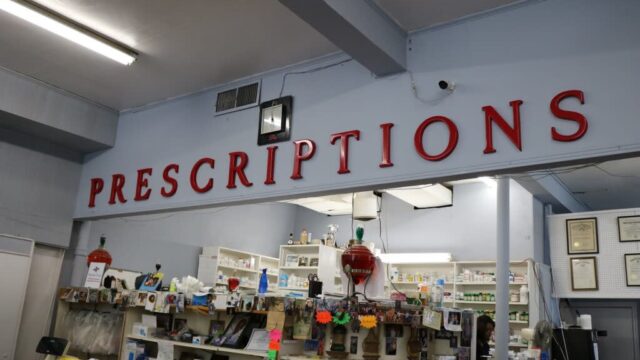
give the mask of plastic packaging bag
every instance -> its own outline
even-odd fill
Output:
[[[66,316],[64,320],[64,324],[67,331],[66,337],[69,341],[72,349],[79,352],[97,355],[113,355],[118,354],[118,351],[122,328],[123,316],[117,313],[101,313],[93,311],[81,310],[72,310]]]

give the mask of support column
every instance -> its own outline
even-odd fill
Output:
[[[82,221],[79,226],[78,233],[78,242],[74,250],[73,269],[71,277],[71,286],[82,286],[87,272],[87,265],[86,261],[89,250],[88,248],[90,239],[91,227],[92,221]]]
[[[495,349],[495,358],[502,360],[508,358],[509,331],[509,270],[509,259],[510,255],[509,244],[509,224],[510,220],[509,213],[509,183],[510,181],[508,177],[501,177],[497,179],[497,219],[496,246],[497,250],[496,263],[496,308]]]

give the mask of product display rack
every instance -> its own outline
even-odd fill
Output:
[[[410,297],[418,296],[418,284],[425,283],[430,286],[438,279],[445,279],[445,292],[444,305],[452,308],[471,309],[479,313],[487,312],[490,317],[495,309],[495,301],[458,299],[456,295],[468,293],[486,293],[495,295],[496,287],[495,276],[491,280],[485,279],[491,275],[477,275],[475,273],[495,274],[496,266],[495,261],[456,261],[447,263],[390,264],[387,268],[389,272],[386,286],[389,292],[397,290],[406,293]],[[522,328],[532,327],[538,322],[540,311],[536,305],[540,302],[536,300],[538,296],[537,287],[530,284],[536,284],[532,267],[534,263],[530,260],[510,262],[510,272],[522,275],[522,277],[509,282],[510,291],[519,291],[521,286],[525,285],[528,289],[528,299],[526,303],[513,301],[509,302],[510,313],[516,313],[515,318],[508,321],[512,327],[513,334],[517,336]],[[524,344],[513,342],[509,346],[513,348],[525,347]],[[464,279],[465,269],[469,275],[476,275],[477,279]],[[400,282],[397,278],[400,273],[405,274]],[[407,281],[407,275],[411,274],[411,281]],[[416,274],[423,277],[417,281]],[[392,269],[397,268],[397,273]]]
[[[71,329],[66,327],[67,324],[65,320],[70,311],[77,310],[94,311],[102,313],[111,313],[115,315],[123,314],[124,313],[117,309],[111,304],[93,304],[73,302],[69,302],[62,300],[57,300],[54,329],[53,336],[61,338],[68,339]],[[80,353],[70,349],[67,354],[77,357],[82,360],[87,360],[91,358],[95,358],[96,354]],[[118,343],[118,352],[122,352],[122,343],[125,339],[125,322],[123,321],[121,330],[120,331],[120,340]],[[102,360],[113,360],[122,359],[118,354],[109,356],[101,355],[96,357]]]
[[[227,285],[227,278],[233,276],[240,278],[240,283],[239,287],[246,290],[253,289],[257,290],[261,273],[261,269],[267,268],[267,272],[269,283],[269,289],[275,289],[277,284],[279,259],[272,257],[244,251],[222,247],[205,247],[199,261],[198,278],[207,285]]]
[[[266,356],[266,352],[261,352],[238,349],[228,348],[218,346],[206,345],[193,344],[184,342],[161,339],[150,337],[146,337],[131,335],[127,335],[126,338],[128,339],[159,343],[160,342],[166,342],[171,344],[175,347],[182,348],[186,348],[204,350],[210,352],[218,352],[228,354],[236,354],[257,357],[263,358]]]
[[[341,266],[340,257],[343,251],[342,249],[316,244],[310,245],[280,245],[280,260],[278,282],[278,289],[282,291],[308,291],[308,279],[309,275],[313,274],[317,275],[319,281],[323,282],[323,292],[342,293],[341,278]],[[284,284],[283,279],[287,279],[287,286],[283,286]]]
[[[146,310],[142,307],[137,307],[133,308],[129,308],[125,313],[123,328],[124,328],[124,339],[121,358],[125,359],[126,348],[125,344],[127,340],[133,340],[156,344],[163,343],[172,345],[174,349],[174,358],[179,358],[182,352],[194,352],[201,356],[209,358],[211,353],[216,353],[229,356],[233,355],[238,356],[238,355],[249,358],[262,358],[266,357],[266,352],[262,352],[202,344],[194,344],[192,343],[132,334],[133,324],[141,322],[143,314],[154,315],[158,314]],[[174,317],[186,320],[189,328],[201,334],[208,333],[211,320],[223,320],[228,323],[230,317],[226,315],[224,310],[217,311],[212,315],[205,315],[191,307],[187,307],[187,311],[177,314],[173,312]]]

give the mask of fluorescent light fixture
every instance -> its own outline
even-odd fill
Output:
[[[440,184],[426,184],[428,185],[413,186],[389,189],[383,190],[387,193],[399,199],[412,205],[417,208],[423,208],[438,207],[452,205],[452,191],[448,188]]]
[[[0,0],[0,9],[64,38],[84,47],[118,62],[124,65],[129,65],[135,61],[137,56],[134,52],[127,50],[123,47],[82,28],[63,18],[49,13],[45,10],[28,3],[9,0]]]
[[[343,194],[341,195],[335,195],[312,197],[291,200],[281,201],[283,202],[298,205],[309,209],[318,212],[329,215],[351,215],[352,211],[352,194]]]
[[[396,264],[409,264],[432,263],[447,263],[452,261],[452,257],[451,253],[382,253],[378,255],[383,263]]]
[[[496,188],[497,187],[497,183],[496,182],[493,178],[487,177],[478,177],[477,180],[492,188]]]

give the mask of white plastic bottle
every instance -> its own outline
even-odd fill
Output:
[[[435,285],[432,287],[431,292],[431,303],[432,303],[434,307],[442,307],[443,300],[444,294],[444,280],[442,279],[437,279]]]
[[[297,282],[297,278],[295,274],[292,274],[288,279],[288,287],[291,288],[296,287]]]
[[[279,287],[287,287],[289,286],[288,281],[289,278],[287,274],[283,272],[282,272],[279,277]]]
[[[520,289],[520,302],[523,304],[528,304],[528,293],[529,291],[527,285],[522,285]]]

